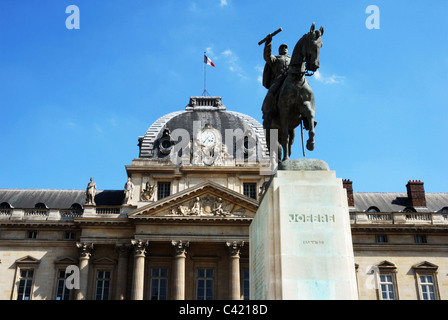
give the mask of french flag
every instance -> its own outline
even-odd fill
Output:
[[[204,62],[205,64],[210,65],[214,67],[215,67],[215,64],[210,60],[212,59],[208,58],[204,53]]]

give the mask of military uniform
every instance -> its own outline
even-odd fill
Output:
[[[277,112],[277,99],[279,91],[287,75],[291,58],[286,54],[281,54],[276,56],[272,55],[272,38],[266,41],[264,51],[264,59],[266,62],[263,74],[263,86],[268,89],[268,93],[267,93],[262,106],[263,118],[264,119],[263,124],[264,128],[269,129],[270,127],[270,122],[272,118]],[[280,48],[287,45],[282,44]]]

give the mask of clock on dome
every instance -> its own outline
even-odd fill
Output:
[[[202,145],[206,147],[210,147],[216,144],[217,141],[216,136],[216,134],[211,130],[207,129],[201,132],[200,140]]]

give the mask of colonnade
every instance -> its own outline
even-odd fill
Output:
[[[126,288],[128,253],[132,251],[134,259],[134,264],[132,277],[131,300],[143,300],[144,296],[145,270],[145,262],[147,254],[149,250],[149,241],[134,239],[128,244],[117,244],[118,258],[116,271],[118,280],[115,287],[115,294],[112,298],[116,300],[122,300],[126,299]],[[173,269],[173,292],[172,297],[176,300],[185,300],[185,266],[189,241],[173,240],[171,243],[174,252]],[[230,263],[229,268],[230,272],[229,283],[229,299],[233,300],[237,300],[241,299],[240,277],[240,251],[244,244],[242,241],[225,242],[228,249]],[[75,296],[77,300],[83,300],[87,299],[88,277],[90,258],[94,247],[94,243],[77,243],[77,247],[80,249],[79,264],[80,273],[79,286]]]

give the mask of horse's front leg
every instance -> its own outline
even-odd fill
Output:
[[[289,156],[291,156],[292,150],[292,146],[294,141],[295,135],[295,130],[293,129],[291,130],[289,130],[288,137],[288,144],[289,152]]]
[[[304,114],[306,118],[307,123],[309,132],[308,131],[309,138],[306,146],[308,150],[313,151],[315,146],[315,142],[314,138],[315,134],[314,125],[315,114],[313,109],[311,106],[311,102],[307,101],[305,102],[304,103]]]
[[[281,121],[282,125],[280,131],[280,141],[283,148],[283,156],[282,161],[288,160],[290,155],[289,147],[288,120],[288,114],[283,112],[281,114]]]

